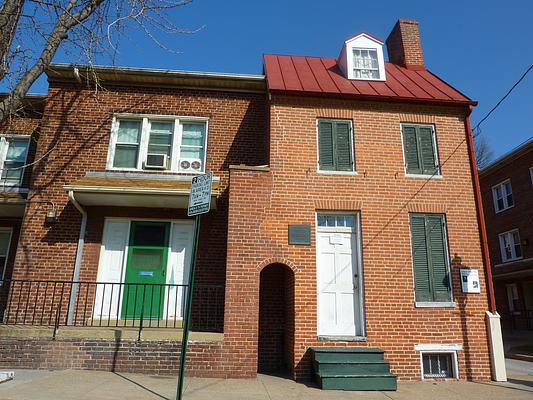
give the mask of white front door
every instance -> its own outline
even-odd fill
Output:
[[[319,214],[317,232],[317,257],[318,319],[318,336],[354,336],[361,335],[359,287],[360,280],[359,275],[355,215],[324,215]]]

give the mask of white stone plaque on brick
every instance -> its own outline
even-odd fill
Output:
[[[463,293],[480,293],[479,271],[475,269],[469,269],[461,268],[460,271],[462,289]]]

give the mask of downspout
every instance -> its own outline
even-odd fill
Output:
[[[470,104],[468,113],[465,119],[465,125],[473,184],[481,245],[482,254],[485,272],[489,307],[489,311],[486,311],[486,316],[487,332],[489,343],[490,356],[492,379],[499,382],[503,382],[507,380],[500,315],[497,313],[488,245],[485,220],[475,152],[473,136],[470,121],[470,115],[472,111],[472,107]]]
[[[472,111],[472,106],[469,106],[469,112],[465,119],[465,126],[467,133],[467,137],[468,149],[470,158],[471,172],[473,180],[473,185],[475,197],[476,207],[481,243],[482,254],[485,272],[488,298],[489,304],[489,311],[492,313],[496,313],[496,307],[490,260],[486,230],[485,220],[480,186],[476,159],[475,154],[475,150],[470,120],[470,115]]]
[[[78,202],[75,198],[73,190],[68,190],[68,197],[70,201],[80,213],[82,217],[79,236],[74,267],[72,278],[72,282],[78,282],[79,280],[83,251],[86,227],[87,223],[87,212]],[[70,325],[73,323],[73,319],[75,308],[75,301],[78,289],[78,283],[72,283],[68,309],[67,324]]]

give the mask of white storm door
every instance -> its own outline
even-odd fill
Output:
[[[346,228],[335,231],[335,227],[325,228],[323,232],[319,226],[317,234],[317,248],[318,258],[317,262],[318,296],[318,336],[356,336],[361,332],[358,328],[359,315],[358,270],[356,252],[356,236],[354,230],[346,232]]]
[[[116,319],[120,314],[121,295],[123,291],[120,284],[123,282],[123,270],[125,253],[129,232],[130,222],[126,220],[117,220],[107,219],[105,221],[97,280],[98,282],[95,297],[93,313],[94,317],[104,317]]]
[[[167,275],[167,284],[169,284],[165,300],[165,311],[167,319],[182,319],[183,317],[186,291],[184,285],[188,284],[192,252],[193,226],[193,222],[176,222],[172,224],[170,254]]]

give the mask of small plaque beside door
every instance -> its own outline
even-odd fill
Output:
[[[311,245],[311,230],[309,224],[294,224],[288,226],[288,243],[291,245]]]

